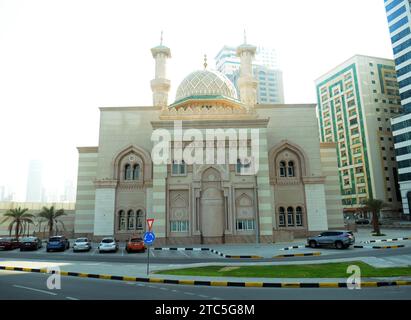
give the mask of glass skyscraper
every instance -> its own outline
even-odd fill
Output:
[[[400,115],[391,119],[392,128],[394,139],[394,145],[398,167],[398,177],[400,188],[403,208],[404,218],[410,220],[411,195],[411,23],[410,0],[384,0],[385,7],[392,46],[401,101],[402,111]]]

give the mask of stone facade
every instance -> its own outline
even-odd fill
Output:
[[[327,181],[324,174],[337,174],[336,163],[327,162],[327,171],[323,170],[315,105],[310,104],[292,105],[255,105],[254,81],[248,65],[252,62],[253,46],[243,45],[240,49],[243,72],[242,88],[245,93],[239,101],[235,89],[223,75],[207,70],[193,72],[180,84],[176,101],[166,107],[158,102],[155,106],[100,108],[99,148],[79,148],[79,178],[78,199],[75,228],[76,234],[90,231],[95,239],[111,235],[122,241],[132,236],[142,236],[146,230],[146,218],[154,218],[153,230],[156,235],[156,245],[271,242],[285,240],[328,229],[330,221],[333,227],[343,227],[341,210],[333,206],[333,219],[329,217],[328,207],[335,205],[327,193],[333,191],[333,180]],[[164,143],[167,161],[161,162],[156,158],[158,146],[165,141],[165,137],[171,137],[170,141]],[[165,74],[157,75],[158,70],[165,70],[162,65],[166,60],[154,55],[156,62],[156,78],[165,79]],[[232,158],[233,150],[246,150],[247,165],[236,155]],[[208,137],[210,130],[222,133],[222,138]],[[156,102],[159,88],[153,86],[153,98]],[[197,155],[194,162],[187,161],[193,154]],[[222,155],[224,162],[215,161]],[[336,161],[336,155],[326,155]],[[201,140],[196,140],[195,135],[201,135]],[[163,86],[161,93],[167,95]],[[184,152],[179,156],[180,146]],[[160,131],[163,137],[157,140]]]

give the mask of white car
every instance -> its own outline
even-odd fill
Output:
[[[99,251],[99,253],[106,252],[116,252],[119,248],[119,246],[115,239],[111,238],[103,238],[98,247]]]
[[[88,238],[77,238],[74,243],[73,248],[73,252],[82,251],[90,251],[92,247],[90,242]]]

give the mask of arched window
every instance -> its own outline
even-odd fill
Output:
[[[119,222],[118,226],[119,230],[126,230],[126,219],[125,212],[122,210],[120,210],[119,213]]]
[[[292,207],[288,207],[287,210],[287,224],[290,228],[290,226],[294,226],[294,209]]]
[[[285,209],[284,207],[280,207],[279,210],[279,226],[284,226],[286,225],[285,220]]]
[[[133,210],[129,210],[127,216],[127,222],[128,230],[134,230],[135,228],[135,216]]]
[[[130,165],[128,164],[125,165],[124,178],[126,180],[132,180],[132,169]]]
[[[279,173],[280,177],[285,177],[286,175],[286,163],[283,161],[281,161],[279,165],[279,171],[280,169]]]
[[[293,177],[295,176],[294,167],[294,163],[293,161],[289,161],[288,164],[288,177]]]
[[[302,209],[299,205],[296,209],[296,225],[299,226],[303,226],[303,218],[302,220],[303,216]]]
[[[142,210],[138,210],[137,213],[137,218],[136,229],[139,230],[143,230],[144,228],[144,214]]]
[[[139,180],[140,178],[140,166],[139,164],[135,164],[133,168],[133,180]]]

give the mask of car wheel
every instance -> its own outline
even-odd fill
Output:
[[[335,247],[338,249],[343,249],[344,248],[344,244],[340,241],[336,241],[335,243]]]
[[[313,240],[309,242],[309,246],[312,248],[316,248],[317,246],[317,245],[316,241]]]

